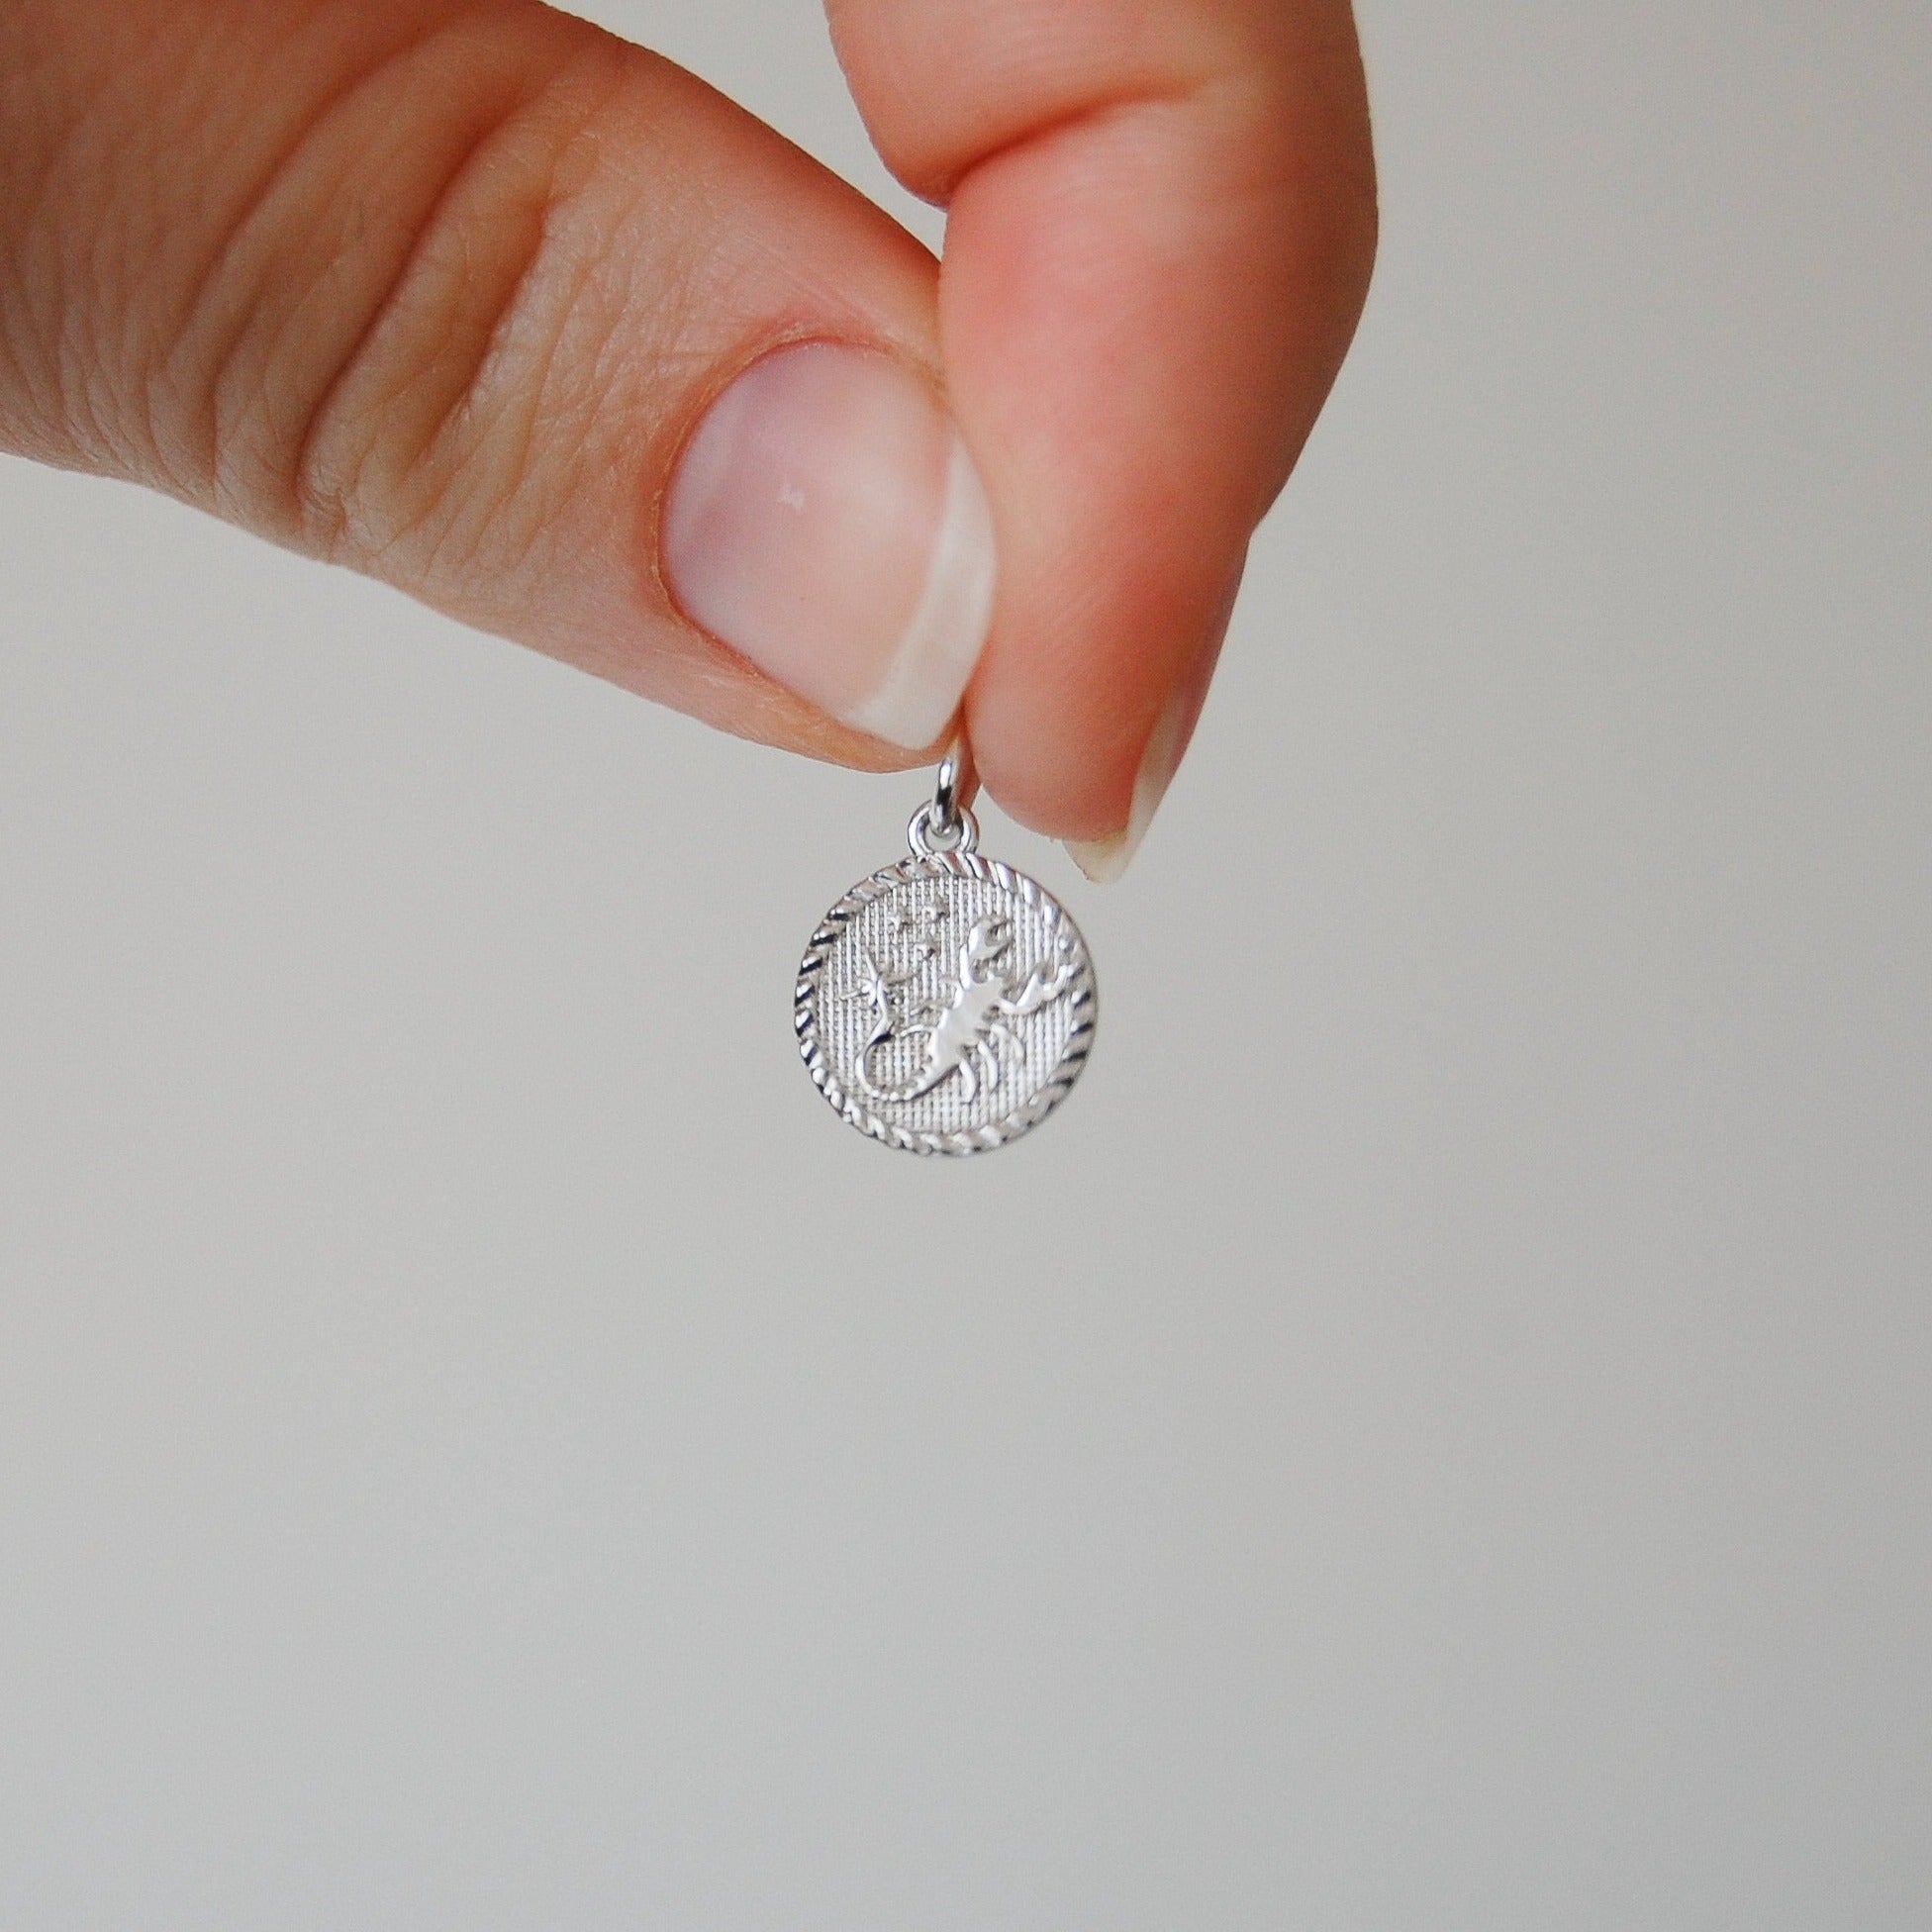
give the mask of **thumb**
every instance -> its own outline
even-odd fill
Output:
[[[987,499],[937,387],[932,259],[866,200],[690,75],[582,22],[522,0],[11,0],[0,12],[0,448],[152,484],[291,546],[377,576],[466,622],[528,643],[737,732],[858,764],[897,764],[943,733],[986,637],[995,575]]]

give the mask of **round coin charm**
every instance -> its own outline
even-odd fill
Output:
[[[849,1123],[887,1145],[923,1154],[968,1154],[998,1147],[1038,1125],[1069,1092],[1092,1049],[1098,990],[1084,939],[1062,906],[1033,879],[976,853],[977,827],[942,772],[939,799],[917,815],[909,831],[912,855],[857,884],[830,909],[804,955],[797,989],[796,1027],[805,1064],[827,1101]]]

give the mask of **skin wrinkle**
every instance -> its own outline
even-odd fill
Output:
[[[1151,107],[1186,106],[1196,98],[1196,88],[1187,82],[1165,86],[1138,87],[1116,93],[1105,93],[1071,106],[1047,121],[1026,127],[996,145],[980,149],[956,166],[939,173],[920,173],[904,182],[916,194],[941,208],[948,206],[963,181],[982,166],[992,165],[1029,146],[1048,144],[1063,137]]]
[[[41,231],[40,220],[75,133],[71,127],[48,140],[44,148],[30,141],[0,145],[7,202],[17,211],[12,224],[22,238],[23,252],[30,252]],[[13,48],[9,60],[0,64],[0,125],[58,123],[58,93],[51,81],[59,57],[51,45],[43,45],[38,61],[33,59],[31,39],[27,54]],[[35,289],[46,288],[50,298],[54,278],[41,279],[29,273],[18,276],[0,276],[0,316],[11,321],[16,293],[21,307],[31,313]],[[43,316],[39,332],[17,330],[11,326],[0,332],[0,356],[14,379],[7,384],[7,393],[27,390],[28,368],[15,342],[17,335],[33,333],[52,334]],[[21,105],[22,97],[34,98],[38,92],[39,115]],[[85,95],[79,112],[84,119],[93,96]]]
[[[660,279],[635,331],[626,327],[639,307],[628,299],[633,270],[627,266],[621,291],[606,293],[600,285],[612,256],[607,234],[615,225],[590,218],[580,225],[596,233],[595,241],[562,241],[563,214],[576,212],[577,186],[564,184],[568,154],[552,169],[530,265],[502,310],[478,369],[438,426],[438,439],[454,442],[473,427],[481,430],[494,466],[515,476],[514,487],[493,486],[476,477],[474,462],[452,461],[452,479],[474,478],[484,503],[483,530],[498,546],[515,528],[513,543],[492,553],[493,574],[515,578],[538,547],[555,542],[550,512],[596,444],[602,406],[620,382],[624,361],[685,312]],[[539,451],[567,422],[576,433],[567,439],[577,454],[570,471],[547,474]],[[670,359],[653,350],[648,365],[661,371]],[[522,300],[529,288],[541,286],[541,303]],[[602,442],[619,437],[614,424],[604,427]],[[504,513],[513,501],[522,507],[515,520]],[[531,488],[545,494],[532,502]]]
[[[112,283],[112,251],[106,237],[92,238],[81,271],[83,299],[57,308],[53,338],[56,407],[63,418],[75,415],[85,426],[84,455],[92,457],[98,452],[132,474],[139,474],[146,448],[115,406],[113,371],[107,351],[106,327],[117,311],[107,292]],[[139,429],[151,432],[151,424],[142,422]]]
[[[283,338],[299,336],[304,304],[297,303],[280,321],[277,333],[262,343],[253,305],[240,302],[232,327],[192,382],[207,398],[208,461],[210,474],[238,505],[243,500],[233,479],[244,438],[224,420],[223,397],[241,386],[249,351],[261,346],[260,365],[272,375],[287,365],[276,352]],[[339,93],[263,177],[246,215],[237,224],[224,255],[203,287],[202,309],[211,308],[233,293],[222,281],[222,270],[243,240],[252,237],[271,200],[287,188],[292,171],[312,145],[332,130],[337,113],[349,113],[364,87],[375,85],[388,70],[388,62],[380,70]],[[284,469],[291,482],[287,508],[294,513],[294,528],[301,529],[299,479],[306,431],[296,433],[293,458],[286,466],[274,460],[275,432],[270,426],[264,466],[271,474]],[[487,129],[457,159],[447,178],[456,180],[476,149],[488,137]],[[335,263],[327,259],[316,262],[311,288],[327,287]],[[257,397],[253,411],[244,405],[239,416],[244,425],[257,413],[273,418],[267,398]],[[350,233],[366,248],[366,229],[351,212]],[[341,357],[341,367],[352,362],[364,337],[358,335]],[[334,386],[334,374],[324,378],[315,410],[319,410]],[[447,190],[447,183],[432,198],[426,222]],[[259,264],[259,274],[273,273],[273,260]]]
[[[975,38],[961,57],[979,73],[971,98],[972,126],[955,132],[944,126],[944,103],[932,101],[931,52],[904,28],[887,28],[886,51],[845,58],[862,113],[886,163],[909,190],[942,207],[972,170],[1033,140],[1051,138],[1088,120],[1142,105],[1206,103],[1215,92],[1253,87],[1255,75],[1292,76],[1303,63],[1287,45],[1296,36],[1253,8],[1141,8],[1122,39],[1118,8],[1110,14],[1105,48],[1097,48],[1090,17],[1080,6],[999,7],[997,42]],[[876,40],[878,9],[893,0],[826,0],[841,57],[854,42]],[[912,115],[905,105],[916,100],[929,110]]]
[[[449,553],[470,499],[480,507],[465,562],[472,561],[485,533],[493,540],[493,574],[516,580],[546,536],[546,518],[539,504],[515,521],[504,513],[542,471],[535,457],[545,428],[544,405],[582,291],[595,274],[595,262],[582,261],[566,281],[546,275],[555,320],[544,323],[532,346],[514,342],[529,291],[550,260],[550,235],[540,213],[528,262],[514,278],[491,318],[485,345],[471,378],[450,401],[405,471],[434,468],[437,450],[474,422],[488,421],[492,468],[513,480],[478,475],[475,462],[450,462],[443,490],[433,493],[417,528],[428,523],[435,510],[447,510],[445,531],[419,562],[424,575],[433,581],[447,573]],[[508,403],[498,408],[484,399],[506,389]],[[526,378],[506,384],[499,379],[508,371]],[[514,521],[515,539],[504,545]]]
[[[515,408],[520,388],[529,395],[520,430],[526,456],[543,428],[554,429],[560,417],[545,418],[559,367],[567,367],[569,338],[592,307],[589,298],[612,256],[608,236],[590,247],[560,240],[594,173],[598,120],[620,84],[614,77],[611,88],[581,112],[547,168],[534,204],[535,241],[525,268],[516,275],[490,325],[473,379],[464,385],[437,426],[436,437],[444,440],[486,416],[492,428],[505,420],[505,410],[484,400],[507,390],[507,407]],[[601,322],[589,331],[589,365],[575,387],[591,411],[609,390],[610,359],[616,355],[616,330]],[[535,314],[550,317],[536,336],[534,357],[519,349],[517,338]],[[520,385],[503,379],[520,368],[535,368],[537,380]],[[525,299],[540,276],[545,286],[545,302],[534,306]],[[605,306],[617,316],[632,313],[631,304],[623,300]],[[680,312],[666,304],[658,315]],[[560,253],[568,273],[555,267]]]
[[[39,442],[48,460],[60,460],[60,430],[75,429],[84,445],[90,435],[106,447],[98,427],[84,420],[92,415],[91,403],[77,411],[75,406],[93,385],[77,385],[68,378],[70,337],[77,325],[73,308],[58,301],[60,289],[75,275],[66,233],[54,224],[49,235],[39,219],[51,203],[64,170],[76,161],[86,132],[102,107],[104,89],[81,88],[68,115],[59,113],[64,94],[55,83],[66,63],[63,47],[49,38],[42,42],[43,56],[36,71],[49,78],[42,93],[44,141],[0,144],[0,160],[12,171],[44,151],[43,164],[35,169],[31,190],[23,196],[8,179],[5,206],[14,211],[1,234],[16,238],[12,250],[23,272],[5,279],[19,289],[33,321],[23,335],[40,345],[41,381],[21,353],[9,358],[23,371],[18,393],[40,405]],[[32,271],[36,256],[51,256],[54,268],[43,276]],[[25,446],[36,449],[35,429],[23,425]],[[0,77],[16,71],[12,48],[7,62],[0,62]],[[16,111],[0,92],[10,126]],[[43,298],[39,314],[34,314],[36,292]],[[51,395],[45,393],[45,378],[51,376]],[[98,238],[86,237],[82,241],[98,245]]]
[[[538,466],[529,460],[559,343],[581,312],[580,294],[597,270],[595,259],[580,259],[566,276],[555,241],[559,213],[576,197],[584,174],[571,168],[569,155],[620,80],[590,90],[590,98],[566,101],[576,76],[567,62],[541,91],[492,127],[445,185],[349,356],[315,408],[295,467],[308,526],[337,555],[349,540],[386,566],[392,552],[442,510],[453,533],[462,492],[473,490],[489,516],[502,513]],[[406,401],[422,391],[434,413],[410,435]],[[399,521],[378,507],[423,499]],[[524,339],[524,326],[540,314],[554,319]],[[480,424],[486,432],[464,444],[463,431]],[[505,227],[515,227],[510,247],[500,240]]]
[[[160,307],[149,322],[156,349],[141,379],[146,403],[148,453],[178,494],[193,496],[204,481],[222,491],[222,434],[218,401],[221,375],[249,335],[248,305],[240,305],[241,319],[232,338],[214,346],[208,373],[197,376],[178,367],[196,338],[198,319],[234,294],[229,267],[241,244],[256,230],[265,207],[314,139],[356,94],[424,37],[369,49],[319,101],[305,102],[287,137],[242,185],[236,210],[201,252],[177,266],[168,256],[176,230],[165,207],[152,211],[164,234],[159,242],[145,238],[182,287],[183,312],[177,319]],[[181,48],[186,70],[171,76],[173,99],[190,133],[202,134],[235,89],[222,63],[234,55],[190,35]],[[149,37],[149,61],[137,70],[147,75],[175,55],[164,44],[173,38],[156,25]],[[317,8],[302,25],[316,30],[326,23],[325,11]],[[285,38],[278,49],[282,61],[296,57]],[[175,452],[187,450],[185,465]]]
[[[31,230],[22,235],[23,284],[42,293],[38,370],[30,369],[28,395],[43,408],[42,434],[54,441],[53,457],[83,468],[102,454],[112,463],[118,453],[118,424],[112,413],[104,417],[100,407],[112,399],[97,364],[107,351],[106,319],[114,313],[108,301],[61,300],[68,291],[103,295],[113,282],[104,265],[112,252],[109,237],[85,232],[74,238],[54,224],[48,234]],[[63,154],[82,167],[82,133],[99,101],[91,95],[56,139]],[[62,430],[69,432],[75,447],[71,456],[60,446]],[[48,170],[49,199],[60,170],[57,162]],[[34,273],[35,258],[48,264],[44,275]]]
[[[479,169],[486,169],[495,144],[515,138],[532,98],[531,88],[505,88],[477,109],[477,130],[442,173],[397,250],[395,264],[366,303],[360,327],[303,400],[294,430],[267,452],[266,471],[283,482],[287,510],[305,541],[327,555],[338,556],[347,519],[343,506],[333,497],[318,458],[335,425],[332,409],[364,364],[364,356],[410,293],[418,266],[442,238],[446,213]],[[513,305],[540,261],[540,207],[524,226],[534,231],[528,245],[519,244],[508,281],[483,332],[474,367],[460,374],[444,418],[457,406],[487,355],[503,312]],[[392,400],[414,379],[428,380],[435,372],[435,353],[420,362],[403,361]],[[420,449],[402,465],[405,474],[435,441],[434,425]],[[491,202],[494,216],[511,212],[501,199]],[[394,422],[387,429],[392,440],[401,431]]]
[[[487,366],[498,333],[542,260],[541,219],[493,309],[484,342],[466,383],[459,386],[413,449],[403,449],[397,423],[365,405],[356,414],[371,427],[341,476],[331,476],[330,444],[350,439],[350,417],[338,403],[362,371],[385,330],[409,298],[413,276],[436,242],[438,222],[502,128],[480,135],[447,175],[386,288],[370,307],[364,325],[319,388],[295,437],[287,469],[290,494],[304,537],[331,561],[340,561],[349,532],[354,531],[357,551],[379,566],[435,513],[436,500],[455,484],[452,476],[439,491],[432,491],[419,511],[396,521],[358,517],[354,507],[381,497],[367,488],[367,475],[380,459],[400,457],[399,474],[404,479],[422,470]],[[434,349],[429,361],[399,361],[386,401],[392,405],[433,375]]]

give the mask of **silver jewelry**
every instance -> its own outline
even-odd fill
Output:
[[[969,1154],[1002,1146],[1037,1125],[1068,1094],[1092,1050],[1098,1005],[1096,978],[1082,934],[1057,901],[1030,877],[979,855],[972,769],[962,740],[940,766],[934,796],[915,814],[907,829],[911,855],[859,882],[829,910],[806,951],[797,985],[795,1022],[804,1063],[828,1102],[848,1123],[889,1146],[923,1154]]]

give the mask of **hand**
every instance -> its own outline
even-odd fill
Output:
[[[7,0],[0,12],[0,448],[148,484],[739,733],[875,769],[929,755],[963,699],[982,775],[1002,803],[1105,871],[1122,864],[1193,727],[1253,528],[1288,474],[1345,351],[1368,284],[1376,216],[1367,115],[1348,0],[829,0],[833,35],[861,111],[897,176],[950,211],[944,267],[864,198],[681,69],[532,0]]]

